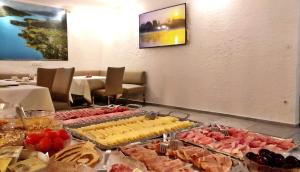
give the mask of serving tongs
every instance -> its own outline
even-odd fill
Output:
[[[182,112],[170,111],[168,112],[159,112],[157,113],[161,116],[171,116],[175,117],[179,119],[179,121],[185,121],[189,119],[190,115],[190,114]]]
[[[25,112],[23,107],[21,105],[17,105],[15,108],[17,116],[19,117],[23,126],[26,131],[27,127],[28,126],[26,126],[24,118],[27,118],[27,116]]]
[[[132,109],[140,109],[144,106],[137,104],[129,104],[125,106]]]
[[[145,112],[145,117],[150,120],[153,120],[157,118],[158,114],[157,112],[151,111],[146,113]]]
[[[218,124],[211,124],[210,127],[212,131],[216,131],[220,132],[226,136],[229,136],[229,134],[228,130],[224,127]]]

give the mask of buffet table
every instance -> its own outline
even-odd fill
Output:
[[[299,146],[294,140],[274,137],[242,129],[215,124],[205,125],[198,121],[189,120],[187,114],[184,118],[180,113],[170,113],[164,114],[144,111],[140,109],[132,109],[128,107],[116,106],[105,106],[58,112],[43,116],[35,116],[16,120],[12,123],[9,119],[0,119],[0,125],[4,133],[0,134],[0,152],[11,158],[13,154],[20,157],[15,163],[10,159],[0,159],[0,172],[2,164],[6,162],[5,168],[16,171],[26,168],[34,171],[50,171],[61,172],[68,171],[81,172],[96,171],[119,172],[123,171],[130,172],[144,172],[148,171],[165,172],[254,172],[262,172],[275,171],[286,172],[299,171],[300,159],[291,151]],[[37,153],[42,153],[46,158],[39,157]],[[12,127],[16,130],[4,130]],[[25,124],[22,128],[22,120]],[[24,156],[26,153],[31,156]]]
[[[93,76],[89,77],[85,76],[74,76],[72,82],[70,90],[70,94],[78,95],[82,95],[90,104],[92,102],[91,91],[95,89],[104,88],[105,81],[106,77],[104,76]]]
[[[5,102],[7,103],[14,104],[19,104],[23,107],[25,111],[38,110],[49,111],[53,112],[54,108],[49,90],[45,87],[43,87],[32,85],[18,85],[14,86],[0,87],[0,99]]]

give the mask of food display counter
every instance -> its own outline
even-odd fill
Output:
[[[39,115],[12,119],[0,119],[0,171],[53,171],[58,172],[62,171],[79,172],[99,171],[118,172],[142,172],[146,171],[157,172],[191,172],[195,171],[208,172],[233,172],[266,171],[297,171],[300,166],[300,161],[289,153],[298,146],[294,140],[278,138],[236,128],[214,124],[204,125],[200,122],[189,120],[187,116],[182,118],[180,113],[165,114],[149,112],[138,109],[118,106],[89,108],[53,113],[40,116]]]

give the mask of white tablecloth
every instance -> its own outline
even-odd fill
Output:
[[[36,80],[30,80],[26,81],[20,80],[15,81],[15,80],[8,79],[6,80],[0,80],[0,87],[7,85],[36,85]]]
[[[82,76],[74,76],[73,79],[70,90],[70,94],[78,95],[82,95],[87,101],[91,103],[92,101],[91,92],[92,90],[97,89],[104,88],[105,84],[105,81],[106,77],[104,76],[94,76],[90,77]]]
[[[32,85],[20,85],[18,86],[14,86],[4,87],[0,88],[0,100],[8,103],[15,104],[19,104],[23,107],[25,111],[36,110],[52,111],[51,112],[55,111],[54,108],[49,90],[49,88]]]

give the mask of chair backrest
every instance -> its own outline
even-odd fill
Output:
[[[126,71],[124,74],[123,83],[128,84],[134,84],[141,85],[145,84],[146,76],[146,72],[144,71]]]
[[[58,68],[56,72],[52,86],[51,94],[52,98],[54,101],[58,101],[69,102],[69,94],[70,88],[72,81],[75,69],[76,68]]]
[[[37,85],[40,86],[49,88],[49,91],[51,91],[53,82],[56,72],[57,69],[55,68],[50,69],[44,68],[38,68],[37,71]]]
[[[105,86],[105,94],[108,95],[113,95],[122,94],[123,90],[122,89],[123,78],[125,69],[125,67],[108,67],[107,72]]]

